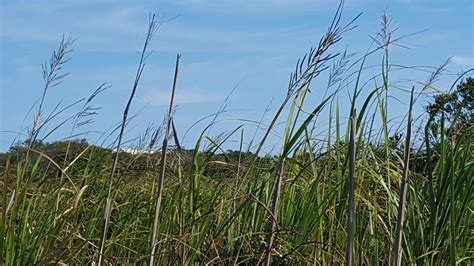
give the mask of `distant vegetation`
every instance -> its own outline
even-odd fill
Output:
[[[34,122],[26,139],[0,155],[1,186],[0,257],[5,265],[57,264],[86,265],[96,262],[100,264],[145,264],[151,262],[160,265],[226,264],[359,265],[415,264],[420,265],[472,264],[474,260],[474,209],[473,112],[474,106],[472,69],[459,75],[450,88],[437,89],[433,86],[442,74],[447,62],[432,68],[425,82],[414,81],[408,88],[400,87],[391,78],[392,70],[401,66],[391,65],[391,49],[403,38],[395,38],[390,17],[384,13],[381,29],[373,39],[372,49],[359,58],[344,52],[332,51],[345,32],[353,29],[353,21],[347,24],[341,23],[341,4],[325,36],[299,60],[291,76],[286,96],[268,125],[260,124],[263,132],[260,139],[248,140],[240,123],[217,137],[209,136],[209,127],[204,128],[194,147],[181,148],[172,117],[172,108],[163,126],[149,128],[138,139],[134,152],[121,143],[135,91],[139,86],[149,43],[162,22],[151,17],[132,93],[123,115],[123,121],[108,134],[117,140],[109,147],[90,143],[77,132],[99,112],[91,103],[107,87],[104,83],[91,96],[76,103],[80,110],[65,123],[51,125],[52,118],[66,110],[58,107],[47,114],[43,106],[49,90],[67,76],[62,72],[74,40],[65,37],[44,68],[44,85]],[[393,91],[404,91],[413,97],[400,121],[392,120],[390,101]],[[285,121],[279,153],[264,154],[266,139],[280,121]],[[38,136],[49,136],[45,124],[54,130],[72,123],[71,134],[65,140],[48,143]],[[350,111],[346,114],[341,113],[338,99],[350,90]],[[382,65],[366,68],[366,58],[382,55]],[[324,95],[318,106],[309,106],[304,102],[312,94]],[[222,150],[231,137],[241,140],[236,150]],[[411,112],[412,107],[424,105],[424,114]],[[327,120],[324,129],[315,121]],[[316,79],[326,72],[329,80]],[[322,110],[329,110],[329,117],[321,116]],[[427,104],[420,104],[419,97],[425,97]],[[365,70],[373,73],[367,81]],[[179,62],[178,56],[175,82],[178,76]]]

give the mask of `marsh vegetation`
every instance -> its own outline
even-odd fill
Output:
[[[259,134],[245,127],[245,120],[215,137],[209,131],[225,107],[218,110],[209,124],[204,126],[193,147],[180,147],[179,132],[173,122],[173,100],[162,125],[148,128],[133,145],[122,143],[135,93],[140,86],[140,80],[154,35],[163,22],[159,17],[151,16],[130,97],[122,114],[116,115],[123,120],[104,135],[102,139],[115,139],[111,145],[80,139],[81,126],[90,123],[100,112],[94,105],[95,98],[108,88],[104,83],[89,96],[65,107],[60,105],[48,112],[43,106],[49,91],[67,77],[67,67],[73,40],[65,36],[43,69],[44,82],[33,125],[0,159],[1,183],[0,256],[4,265],[22,265],[64,263],[74,265],[99,264],[125,264],[194,265],[221,264],[360,265],[415,264],[420,265],[471,264],[474,259],[474,223],[473,210],[474,174],[472,131],[473,88],[472,69],[453,78],[451,88],[435,88],[434,84],[443,75],[447,62],[435,67],[425,67],[426,81],[412,81],[409,86],[400,86],[391,76],[393,72],[420,70],[413,67],[392,64],[391,49],[407,36],[396,37],[389,14],[384,13],[381,28],[365,54],[359,55],[333,49],[346,33],[355,27],[357,21],[342,18],[342,2],[325,34],[297,62],[283,99],[268,123],[255,121]],[[66,125],[71,125],[70,135],[59,141],[48,143],[44,141],[52,132]],[[395,93],[406,106],[404,114],[393,114],[389,99]],[[279,149],[269,152],[265,149],[270,135],[280,135]],[[79,111],[65,121],[51,125],[58,114],[75,108]],[[178,56],[173,91],[179,90],[179,60],[187,60]],[[348,95],[349,113],[341,113],[341,100]],[[380,65],[366,66],[367,58],[380,56]],[[234,150],[223,149],[231,138],[238,140]],[[319,103],[311,106],[305,102],[313,95],[318,95]]]

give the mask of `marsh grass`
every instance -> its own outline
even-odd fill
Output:
[[[399,121],[392,119],[389,102],[393,91],[411,91],[396,84],[389,75],[395,71],[417,71],[414,67],[391,66],[389,48],[400,40],[390,30],[389,15],[384,15],[381,33],[374,37],[373,46],[359,58],[347,53],[330,52],[333,44],[341,40],[341,34],[352,28],[353,21],[340,28],[342,2],[331,25],[319,44],[300,59],[292,75],[283,101],[266,127],[262,121],[253,123],[264,132],[259,143],[244,137],[252,134],[245,125],[238,124],[216,137],[208,133],[225,111],[224,103],[205,127],[190,150],[180,147],[170,108],[166,126],[149,127],[137,141],[137,150],[147,147],[147,153],[130,154],[121,149],[125,126],[131,121],[128,112],[142,73],[148,44],[159,23],[151,19],[135,82],[121,122],[109,129],[100,139],[117,138],[109,148],[91,144],[68,141],[63,149],[49,151],[36,140],[45,123],[53,123],[51,117],[65,109],[58,107],[44,119],[41,103],[26,145],[18,147],[2,157],[2,186],[0,232],[0,254],[4,265],[58,264],[147,264],[175,264],[182,265],[205,264],[279,264],[338,265],[342,264],[369,265],[404,264],[431,265],[472,263],[474,252],[473,194],[472,125],[460,132],[456,132],[455,121],[447,121],[442,115],[438,131],[430,128],[434,115],[412,124],[422,137],[410,137],[410,125],[404,138],[414,148],[403,150],[395,137],[412,120],[410,113]],[[277,154],[262,154],[269,134],[275,131],[283,113],[288,113],[281,137],[281,148]],[[415,82],[414,99],[430,92],[437,77],[442,71],[443,65],[432,70],[426,82]],[[52,57],[61,68],[52,67],[47,73],[61,70],[66,60],[60,56],[70,49],[66,38]],[[81,123],[80,114],[92,114],[98,110],[87,108],[94,97],[83,101],[77,116],[72,116],[73,132]],[[171,128],[177,147],[162,146],[161,153],[152,152],[164,130],[165,142],[169,142]],[[366,59],[381,52],[383,65],[366,67]],[[55,83],[66,75],[45,75],[46,88]],[[340,106],[346,89],[350,96],[347,114]],[[238,139],[237,151],[222,150],[233,139]],[[308,97],[323,95],[317,105],[308,106]],[[330,71],[328,82],[322,82],[319,73]],[[315,85],[327,84],[326,91],[312,89]],[[96,95],[105,89],[103,84],[91,95]],[[399,208],[405,212],[405,220],[398,215]],[[39,102],[47,100],[45,88]],[[326,109],[328,117],[321,116]],[[61,122],[54,129],[66,124]]]

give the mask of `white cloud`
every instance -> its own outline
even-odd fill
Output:
[[[303,12],[301,11],[309,12],[320,11],[335,10],[338,5],[338,1],[314,0],[167,0],[168,4],[172,4],[186,9],[208,12],[231,13],[282,13]],[[346,6],[354,6],[358,1],[351,1],[346,4]]]
[[[182,92],[176,92],[175,99],[174,101],[176,105],[182,105],[202,103],[207,103],[223,101],[224,99],[223,95],[217,94],[213,92],[193,89],[182,89]],[[156,106],[165,106],[169,105],[170,99],[170,91],[155,90],[157,91],[149,91],[145,92],[143,96],[139,97],[141,101]]]
[[[142,5],[104,5],[104,1],[95,4],[97,8],[89,8],[94,3],[73,0],[66,3],[50,1],[47,5],[34,2],[22,2],[9,4],[2,6],[2,14],[0,35],[2,39],[17,43],[39,43],[56,44],[60,39],[62,34],[70,34],[79,41],[81,50],[108,52],[132,52],[138,50],[143,38],[148,21],[149,9]]]
[[[39,43],[56,44],[63,33],[69,34],[78,39],[76,47],[83,51],[106,52],[133,52],[140,49],[148,18],[147,13],[149,9],[143,5],[134,5],[124,2],[120,5],[108,6],[100,5],[94,9],[87,8],[88,2],[81,4],[75,0],[68,4],[58,3],[51,4],[51,9],[33,2],[5,5],[0,34],[2,39],[12,41],[16,43]],[[248,28],[235,28],[230,30],[226,27],[218,25],[208,25],[201,23],[189,24],[178,19],[167,23],[158,31],[156,45],[158,52],[256,52],[285,51],[299,41],[304,41],[306,47],[318,41],[323,29],[309,24],[293,24],[283,27],[256,26]],[[266,10],[270,8],[286,10],[290,2],[282,0],[272,3],[268,0],[258,0],[254,3],[246,0],[241,5],[234,0],[220,2],[212,0],[202,1],[183,0],[171,5],[176,5],[184,9],[216,8],[232,12],[239,8],[245,9]],[[294,3],[296,10],[305,10],[311,1],[305,0],[298,0]],[[312,3],[316,8],[319,3]],[[256,14],[251,16],[260,16]]]
[[[464,66],[470,66],[474,65],[474,57],[472,56],[459,56],[457,55],[452,57],[452,62],[457,65]]]
[[[256,26],[248,29],[230,29],[217,26],[214,27],[199,25],[188,26],[188,25],[170,23],[164,26],[158,33],[157,38],[161,40],[158,43],[158,51],[174,52],[178,51],[183,52],[217,52],[274,53],[276,52],[281,53],[287,51],[291,48],[297,47],[303,42],[306,47],[316,43],[319,39],[323,30],[319,27],[312,27],[309,25],[299,25],[269,28]]]

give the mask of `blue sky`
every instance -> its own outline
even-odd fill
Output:
[[[182,134],[197,120],[216,111],[230,91],[237,86],[227,105],[228,112],[222,117],[223,121],[209,133],[215,135],[224,130],[231,130],[240,123],[239,119],[259,120],[268,105],[270,110],[263,120],[268,123],[277,105],[284,96],[289,76],[296,62],[312,45],[316,45],[330,22],[338,1],[306,0],[190,0],[130,1],[116,0],[22,1],[2,0],[1,5],[1,86],[0,151],[8,148],[19,131],[25,133],[24,127],[30,126],[33,119],[27,112],[40,96],[42,86],[41,65],[56,48],[63,33],[77,39],[65,70],[71,73],[62,84],[48,91],[46,110],[50,110],[60,101],[65,105],[88,95],[101,83],[106,82],[112,87],[97,98],[94,105],[102,108],[94,123],[79,131],[93,131],[86,136],[94,141],[102,132],[120,121],[122,111],[130,92],[149,13],[156,12],[169,18],[178,16],[160,28],[151,46],[154,51],[148,62],[131,110],[137,116],[128,127],[126,138],[131,139],[139,135],[149,123],[160,123],[164,117],[173,75],[176,52],[183,55],[176,103],[178,107],[175,121]],[[387,7],[399,29],[394,33],[398,36],[423,31],[404,40],[407,49],[393,47],[392,63],[410,66],[436,66],[452,56],[447,75],[436,84],[441,89],[454,80],[454,75],[474,66],[473,17],[474,5],[472,1],[424,0],[373,1],[347,0],[342,21],[348,21],[359,13],[364,12],[355,24],[359,27],[345,35],[333,52],[341,51],[346,48],[359,56],[366,51],[379,27],[382,13]],[[428,74],[421,71],[405,71],[394,75],[399,80],[425,80]],[[192,130],[183,141],[186,146],[191,146],[206,122]],[[50,136],[49,141],[66,137],[70,128],[66,126]],[[395,116],[404,114],[407,106],[395,104],[393,111]],[[318,85],[316,84],[310,104],[318,102]],[[381,54],[370,59],[369,65],[380,64]],[[246,136],[251,136],[256,128],[248,124]],[[56,124],[68,116],[59,116]],[[401,94],[401,103],[407,95]],[[414,83],[406,82],[406,88]]]

